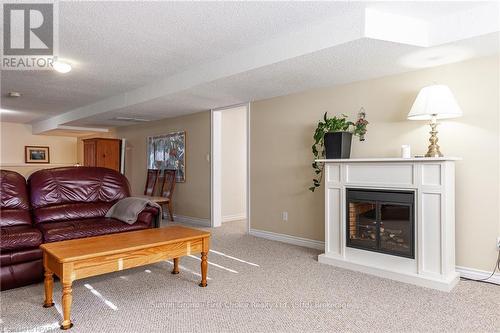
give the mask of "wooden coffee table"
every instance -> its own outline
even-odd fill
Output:
[[[63,319],[61,329],[68,329],[73,326],[70,317],[72,298],[72,282],[79,279],[150,264],[173,258],[174,266],[172,274],[179,274],[179,257],[201,252],[201,287],[207,287],[207,257],[209,249],[210,232],[178,226],[170,226],[170,227],[151,229],[50,243],[42,244],[45,278],[44,282],[45,292],[44,308],[53,306],[53,273],[60,278],[62,285],[62,297]]]

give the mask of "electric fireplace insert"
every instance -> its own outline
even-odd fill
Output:
[[[356,189],[347,189],[347,203],[346,226],[347,246],[349,247],[409,258],[414,258],[415,222],[415,194],[411,191]]]

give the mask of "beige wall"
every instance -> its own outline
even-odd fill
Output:
[[[147,137],[179,131],[186,131],[186,182],[176,184],[174,195],[174,214],[198,218],[210,219],[210,163],[207,159],[210,149],[210,112],[202,112],[181,117],[171,118],[144,124],[117,128],[116,133],[117,137],[127,139],[125,170],[125,174],[129,180],[134,194],[142,194],[145,186],[147,167]]]
[[[77,160],[77,139],[72,137],[41,135],[33,135],[31,125],[21,124],[16,123],[0,122],[0,136],[1,140],[0,149],[0,168],[16,171],[20,173],[26,177],[35,171],[41,169],[72,165],[76,164]],[[50,146],[50,164],[37,165],[33,164],[25,164],[24,146],[29,145]]]
[[[247,158],[246,135],[246,128],[247,124],[246,117],[246,106],[222,111],[222,113],[221,158],[222,165],[221,172],[222,178],[221,182],[222,192],[222,219],[246,218],[246,181],[247,167],[246,162]]]
[[[454,93],[464,112],[463,118],[443,121],[440,127],[440,144],[445,155],[462,157],[463,161],[457,162],[456,189],[456,243],[457,265],[491,271],[497,256],[495,241],[500,232],[499,206],[499,143],[499,57],[489,57],[399,75],[296,94],[252,103],[251,112],[251,228],[264,230],[317,240],[324,240],[324,207],[323,186],[313,194],[307,190],[313,177],[311,148],[313,131],[317,122],[326,110],[331,114],[346,114],[354,118],[362,105],[366,110],[370,123],[365,142],[354,141],[351,157],[379,157],[398,156],[401,144],[410,144],[414,153],[425,153],[429,129],[425,122],[406,120],[406,116],[419,89],[435,82],[448,85]],[[281,211],[289,211],[288,222],[281,222]]]

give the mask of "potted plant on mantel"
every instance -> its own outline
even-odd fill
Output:
[[[323,121],[319,121],[314,134],[314,143],[312,149],[314,160],[312,166],[317,176],[313,181],[313,185],[308,189],[313,192],[316,188],[320,186],[323,174],[323,170],[324,164],[315,161],[318,159],[324,158],[329,159],[341,159],[350,158],[351,144],[353,135],[358,136],[360,141],[364,141],[364,135],[366,135],[368,122],[365,118],[366,114],[363,107],[361,108],[356,122],[352,122],[348,120],[346,115],[343,114],[339,116],[329,117],[326,111],[323,117]]]

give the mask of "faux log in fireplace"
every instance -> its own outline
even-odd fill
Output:
[[[410,258],[414,258],[414,240],[415,234],[414,227],[415,223],[414,204],[414,192],[408,191],[382,190],[360,189],[347,189],[347,199],[346,232],[347,240],[346,245],[350,247]]]

